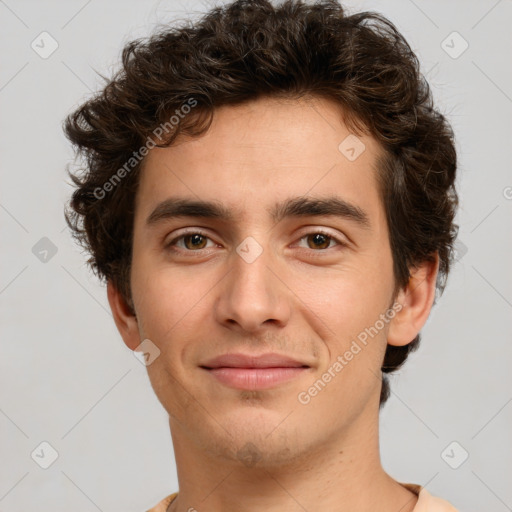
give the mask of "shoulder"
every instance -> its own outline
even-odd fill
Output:
[[[413,512],[457,512],[459,511],[448,502],[438,497],[431,495],[425,488],[415,484],[402,484],[400,484],[418,495],[418,500]]]
[[[450,503],[438,497],[432,495],[424,488],[415,484],[400,484],[418,495],[418,500],[413,512],[459,512]],[[169,505],[177,495],[177,493],[173,493],[165,498],[152,508],[145,512],[166,512]]]
[[[167,509],[169,505],[174,499],[177,495],[177,493],[173,493],[168,496],[159,502],[158,504],[151,508],[146,511],[147,512],[166,512]]]

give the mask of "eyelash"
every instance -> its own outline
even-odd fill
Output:
[[[177,242],[181,240],[187,236],[194,235],[199,235],[211,240],[211,238],[204,232],[199,229],[194,230],[183,233],[165,245],[165,249],[172,250],[177,252],[182,251],[189,253],[196,253],[200,254],[207,249],[190,250],[181,248],[177,249],[174,248]],[[335,241],[338,246],[342,247],[346,247],[348,244],[340,239],[325,231],[321,229],[318,229],[304,234],[300,237],[299,241],[301,241],[309,236],[319,234],[323,235],[330,239],[330,241]],[[326,252],[327,250],[332,248],[328,247],[327,249],[318,249],[320,250],[310,249],[306,248],[307,251],[311,251],[317,253]]]

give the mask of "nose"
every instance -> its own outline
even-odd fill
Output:
[[[217,321],[228,328],[253,334],[272,325],[283,328],[288,322],[290,317],[291,301],[290,293],[279,273],[279,267],[272,255],[270,249],[266,249],[253,261],[249,258],[245,258],[235,251],[231,254],[230,271],[219,284],[219,294],[215,303],[215,313]]]

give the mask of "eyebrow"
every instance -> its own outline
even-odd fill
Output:
[[[267,210],[272,220],[277,223],[286,218],[313,216],[335,216],[352,221],[361,227],[367,229],[371,228],[369,216],[363,209],[336,196],[323,198],[305,197],[291,198],[276,204]],[[241,216],[240,211],[232,211],[221,203],[214,201],[206,201],[181,198],[168,198],[157,205],[146,221],[146,225],[153,225],[168,219],[184,217],[192,217],[208,219],[215,219],[224,221],[233,222]]]

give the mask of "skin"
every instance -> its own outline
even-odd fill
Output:
[[[153,341],[161,353],[147,368],[152,387],[168,414],[179,480],[179,493],[169,511],[272,511],[407,512],[413,509],[418,498],[384,471],[379,458],[379,400],[382,365],[386,344],[405,345],[413,340],[428,318],[434,298],[438,261],[413,268],[409,284],[393,298],[394,280],[388,229],[376,179],[376,161],[382,149],[373,137],[360,135],[366,150],[354,161],[349,161],[337,148],[351,132],[344,123],[338,105],[320,98],[278,100],[266,98],[245,104],[218,108],[208,133],[196,139],[181,137],[172,147],[152,149],[146,158],[136,199],[131,284],[136,317],[131,312],[114,286],[108,282],[108,298],[118,328],[127,346],[134,351],[144,338]],[[268,390],[241,391],[223,385],[199,366],[208,359],[229,352],[279,352],[311,366],[297,378]],[[300,196],[320,198],[335,195],[366,211],[371,225],[366,229],[353,220],[334,216],[286,218],[275,224],[266,211],[277,202]],[[149,226],[145,222],[157,204],[170,197],[215,200],[237,213],[233,221],[187,217],[166,219]],[[306,405],[298,402],[298,394],[309,389],[348,349],[357,335],[374,324],[395,302],[403,308]],[[248,237],[255,238],[263,252],[250,264],[235,249]],[[186,238],[165,249],[165,245],[183,234],[184,228],[199,229],[207,236],[196,245]],[[319,228],[335,238],[314,240]],[[241,456],[248,451],[256,455],[255,463]]]

